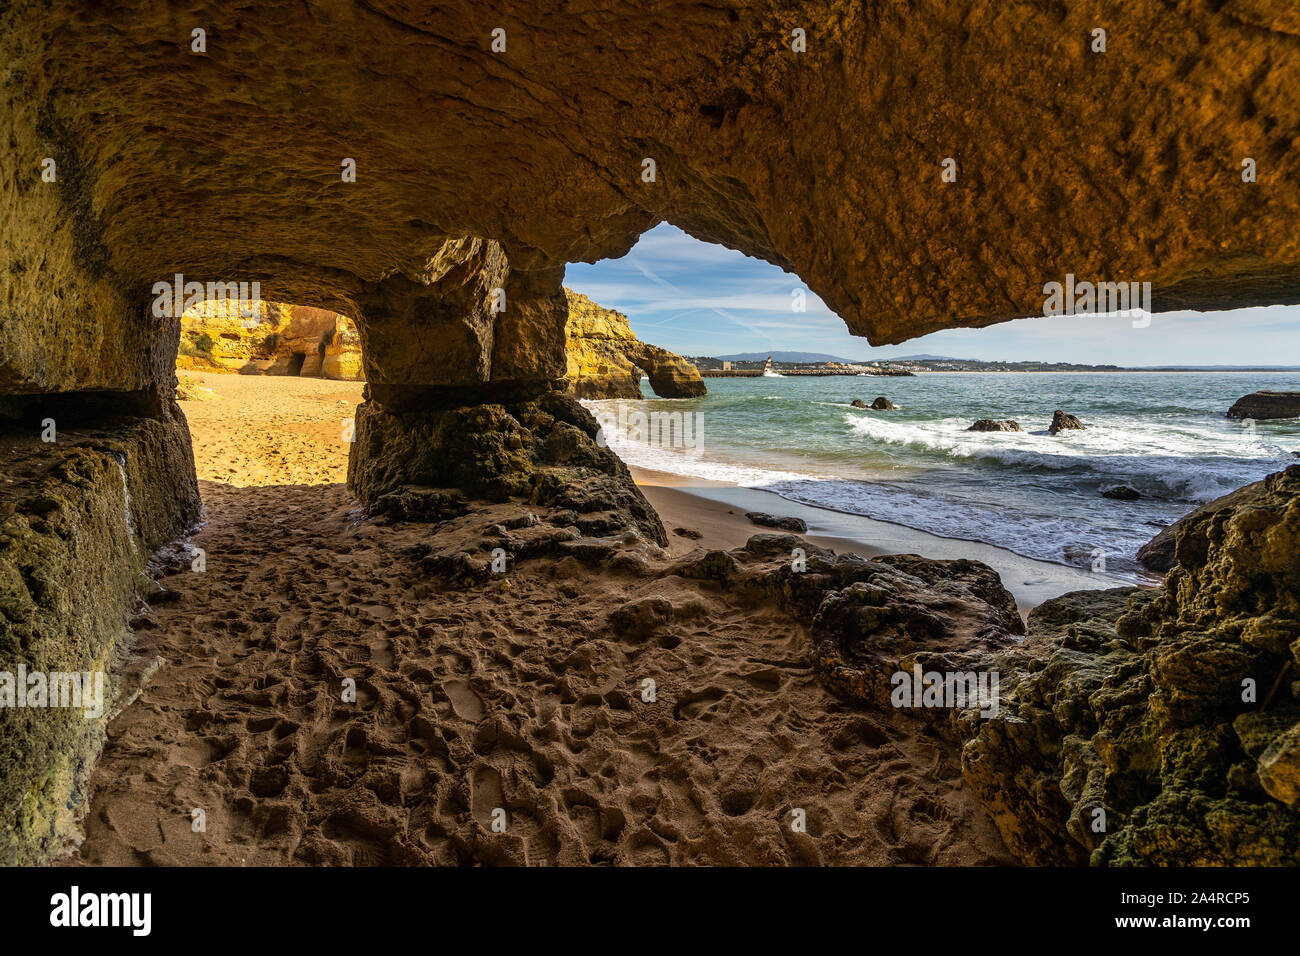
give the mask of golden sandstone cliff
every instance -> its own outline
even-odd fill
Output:
[[[200,370],[234,371],[244,374],[295,375],[354,381],[361,377],[361,347],[355,325],[344,316],[326,310],[261,301],[244,308],[236,301],[229,302],[207,301],[183,313],[177,368]]]
[[[662,539],[662,528],[579,404],[559,391],[566,374],[564,264],[621,255],[659,221],[788,269],[873,344],[897,342],[940,328],[984,325],[1041,312],[1044,284],[1073,275],[1100,281],[1150,281],[1156,311],[1300,302],[1300,18],[1291,0],[1083,0],[1073,3],[883,0],[875,3],[727,2],[672,7],[614,1],[589,7],[514,2],[318,4],[267,2],[237,13],[193,1],[123,10],[62,0],[12,0],[0,13],[0,415],[9,482],[0,487],[0,660],[85,670],[121,655],[132,639],[125,624],[149,553],[195,521],[200,509],[186,422],[173,396],[182,317],[151,312],[151,289],[179,274],[196,281],[259,281],[266,297],[344,314],[357,323],[367,389],[351,451],[349,487],[365,507],[438,514],[465,494],[601,516],[598,527]],[[1267,511],[1218,512],[1179,537],[1177,575],[1146,599],[1118,595],[1109,608],[1045,605],[1031,625],[1004,722],[964,731],[971,775],[1010,846],[1027,862],[1293,861],[1300,819],[1294,804],[1299,688],[1281,673],[1297,655],[1295,474],[1272,482]],[[59,848],[103,727],[35,711],[4,712],[0,729],[0,861],[45,859]],[[819,582],[847,598],[810,598],[808,621],[828,683],[850,694],[849,677],[912,609],[942,602],[943,577],[841,563]],[[692,573],[729,587],[727,556],[706,558]],[[1266,710],[1226,677],[1277,687]],[[976,623],[997,624],[1001,598],[974,572],[969,583],[994,599]],[[926,626],[960,639],[959,615],[932,613]],[[1099,803],[1110,810],[1103,834],[1082,826]],[[59,440],[41,443],[43,421],[58,422]]]
[[[566,382],[570,391],[579,398],[641,398],[640,375],[645,373],[655,394],[665,399],[702,396],[706,391],[702,378],[695,366],[679,356],[664,349],[639,341],[622,313],[601,307],[585,296],[565,288],[569,314],[566,324]]]
[[[177,369],[231,371],[246,374],[306,376],[355,381],[362,377],[362,354],[357,327],[345,316],[322,309],[261,301],[245,307],[236,300],[228,302],[211,300],[186,310],[182,316]],[[583,295],[564,289],[569,310],[565,328],[566,388],[579,398],[641,398],[640,379],[644,371],[656,395],[668,398],[693,397],[705,394],[705,386],[696,366],[674,353],[638,340],[624,314],[601,307]]]

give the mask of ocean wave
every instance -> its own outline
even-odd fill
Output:
[[[1020,471],[1069,472],[1093,482],[1127,483],[1148,496],[1203,504],[1257,478],[1262,467],[1285,465],[1291,458],[1287,449],[1258,435],[1196,427],[1169,428],[1138,421],[1095,423],[1083,431],[1063,432],[1055,436],[1043,432],[969,432],[967,419],[949,419],[925,423],[895,423],[874,417],[846,414],[845,421],[853,435],[889,445],[910,447],[950,459],[973,459]]]
[[[808,506],[896,523],[943,537],[984,542],[1031,558],[1085,567],[1094,553],[1105,554],[1111,571],[1137,573],[1133,552],[1159,529],[1192,509],[1294,462],[1289,446],[1300,433],[1266,423],[1250,431],[1221,418],[1222,412],[1184,412],[1172,396],[1126,393],[1109,384],[1106,405],[1065,394],[1078,380],[1063,376],[1059,388],[1030,414],[1000,386],[985,389],[986,379],[970,379],[966,395],[921,391],[926,382],[912,383],[911,410],[885,414],[854,410],[836,394],[841,385],[794,381],[781,391],[732,383],[694,402],[706,419],[704,451],[697,453],[611,439],[611,448],[630,465],[768,491]],[[1088,428],[1049,436],[1043,406],[1073,409]],[[979,433],[966,430],[976,417],[1015,418],[1026,431]],[[1132,502],[1103,498],[1102,492],[1122,485],[1134,488],[1142,497]],[[616,411],[622,400],[582,403],[594,411]],[[653,411],[658,400],[626,403],[637,410]],[[779,412],[753,401],[757,398],[782,402]]]

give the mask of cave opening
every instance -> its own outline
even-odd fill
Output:
[[[342,485],[346,475],[354,411],[362,398],[363,361],[359,331],[352,318],[328,309],[264,300],[239,304],[207,299],[182,314],[176,363],[177,395],[188,422],[201,492],[206,502],[222,485],[234,488],[285,486]]]
[[[259,300],[249,304],[210,299],[190,307],[182,314],[177,368],[182,371],[321,378],[345,381],[359,380],[362,375],[362,356],[359,330],[352,318],[332,310],[287,303]]]

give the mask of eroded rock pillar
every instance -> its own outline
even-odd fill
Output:
[[[370,511],[406,518],[443,518],[462,511],[466,499],[517,500],[536,506],[551,506],[585,515],[605,515],[608,529],[632,528],[659,544],[667,543],[662,526],[618,457],[597,441],[598,424],[576,400],[560,391],[565,367],[564,331],[568,307],[561,285],[563,267],[509,256],[498,242],[462,238],[445,244],[420,281],[391,278],[358,301],[367,385],[365,402],[357,409],[355,439],[350,453],[348,487]]]

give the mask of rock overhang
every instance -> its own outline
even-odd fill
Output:
[[[793,271],[856,333],[882,345],[947,327],[979,326],[1042,312],[1043,285],[1067,275],[1152,283],[1155,310],[1300,302],[1300,158],[1300,42],[1288,4],[1263,0],[1207,6],[1150,2],[994,5],[933,1],[836,7],[772,2],[659,9],[604,4],[539,10],[526,3],[266,4],[233,12],[194,2],[153,10],[18,1],[4,15],[6,130],[12,143],[2,203],[20,225],[6,257],[37,269],[77,271],[116,286],[131,303],[158,278],[262,279],[266,297],[349,312],[393,276],[418,282],[449,241],[497,241],[517,272],[549,273],[568,263],[624,254],[644,230],[661,221]],[[14,279],[9,327],[50,289]],[[64,250],[61,263],[32,261],[44,240]],[[57,184],[40,180],[40,162],[49,155],[61,171]],[[1092,50],[1094,29],[1107,30],[1107,52]],[[1257,163],[1257,181],[1242,181],[1244,159]],[[942,181],[944,159],[955,159],[956,182]],[[791,49],[794,28],[806,31],[805,52]],[[343,160],[356,160],[356,182],[342,179]],[[643,159],[655,159],[656,181],[643,180]],[[505,50],[492,50],[493,29],[505,30]],[[205,30],[203,52],[191,50],[193,30]]]

